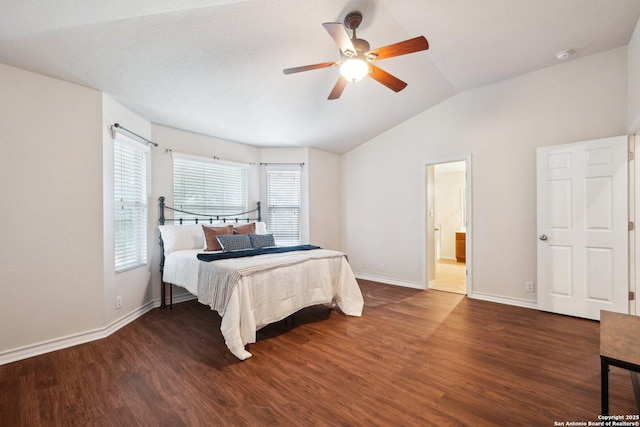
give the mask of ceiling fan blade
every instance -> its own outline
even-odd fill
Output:
[[[342,53],[346,56],[350,57],[356,54],[356,50],[343,25],[344,24],[333,22],[328,23],[322,23],[323,26],[332,38]]]
[[[398,92],[404,89],[408,84],[399,79],[376,66],[370,63],[371,70],[368,75],[380,83],[384,85],[395,92]]]
[[[337,65],[337,62],[333,61],[334,62],[327,62],[316,64],[310,65],[291,68],[285,69],[283,71],[284,74],[291,74],[300,72],[313,70],[318,69],[331,67]]]
[[[415,38],[407,40],[383,47],[368,52],[364,55],[370,60],[380,60],[393,57],[412,53],[420,51],[426,50],[430,47],[427,40],[423,35]]]
[[[340,75],[328,98],[328,100],[334,100],[339,98],[344,90],[348,82],[342,75]]]

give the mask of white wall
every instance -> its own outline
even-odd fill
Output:
[[[46,341],[61,340],[101,327],[104,322],[103,308],[102,107],[102,94],[97,91],[0,64],[0,192],[2,235],[0,242],[0,359],[9,350],[21,349],[28,353],[30,346]]]
[[[628,45],[628,130],[629,134],[637,134],[640,130],[640,19],[639,19],[634,32]]]
[[[328,249],[342,250],[341,191],[341,182],[340,157],[334,154],[329,153],[314,149],[310,149],[308,170],[309,182],[309,243]]]
[[[103,307],[106,325],[117,321],[126,315],[137,312],[145,307],[152,308],[151,268],[155,267],[151,263],[149,258],[147,265],[117,273],[115,272],[114,235],[114,206],[113,197],[114,187],[113,164],[113,135],[110,128],[115,122],[147,139],[151,139],[151,123],[124,107],[104,93],[102,98],[103,116],[102,126],[103,138],[103,158],[104,198],[103,207],[104,219],[104,290]],[[155,204],[151,198],[151,192],[149,192],[148,236],[152,236],[156,227],[155,218]],[[115,304],[116,295],[121,297],[122,305],[121,309],[116,309]],[[149,238],[147,254],[152,254],[152,242]],[[153,167],[152,160],[147,166]],[[152,174],[148,173],[149,182]],[[159,149],[151,147],[151,151]]]
[[[344,226],[345,249],[357,274],[364,276],[375,276],[384,281],[421,287],[422,249],[422,162],[472,154],[473,240],[471,251],[474,294],[528,302],[535,302],[535,295],[524,291],[524,281],[536,279],[536,236],[535,151],[536,147],[624,134],[626,130],[627,80],[627,48],[621,48],[569,62],[459,94],[366,143],[343,156]],[[385,271],[378,271],[381,263],[385,263]]]

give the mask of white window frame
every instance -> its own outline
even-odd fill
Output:
[[[147,223],[148,219],[148,189],[149,147],[119,134],[115,134],[113,151],[114,209],[114,268],[117,273],[146,265],[148,261]]]
[[[197,214],[234,215],[248,211],[248,202],[249,164],[244,164],[172,152],[173,170],[174,208]],[[206,218],[175,212],[175,219],[199,218],[203,222]]]
[[[302,171],[301,165],[267,165],[266,170],[267,204],[268,229],[269,233],[273,233],[276,244],[282,246],[291,246],[301,244],[302,238]]]

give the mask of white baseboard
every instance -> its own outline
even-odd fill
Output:
[[[357,278],[387,284],[398,286],[411,288],[424,290],[424,287],[419,283],[405,281],[394,279],[374,276],[366,275],[354,272],[354,276]]]
[[[42,342],[18,348],[0,352],[0,365],[2,365],[36,356],[58,350],[93,341],[105,338],[145,314],[156,306],[155,302],[151,301],[108,325],[104,327]]]
[[[538,309],[536,301],[527,300],[518,298],[513,298],[495,295],[476,292],[473,292],[468,295],[469,298],[482,300],[492,302],[503,304],[516,306],[533,309]]]
[[[175,304],[197,299],[197,296],[194,295],[190,293],[180,293],[178,294],[174,294],[173,297],[173,303]],[[157,299],[153,301],[154,307],[156,308],[160,307],[161,303],[161,299]],[[166,305],[169,306],[169,298],[167,293]]]

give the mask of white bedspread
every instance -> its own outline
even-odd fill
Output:
[[[167,256],[164,267],[163,280],[185,288],[197,297],[201,303],[209,305],[222,316],[221,329],[226,345],[235,356],[242,360],[249,358],[252,354],[245,350],[245,344],[256,342],[256,331],[265,325],[281,320],[305,307],[320,304],[331,304],[338,307],[346,315],[361,316],[363,308],[363,298],[352,271],[343,253],[324,249],[317,249],[207,262],[200,261],[195,257],[201,250],[189,250],[173,252]],[[226,294],[219,286],[230,285]]]

